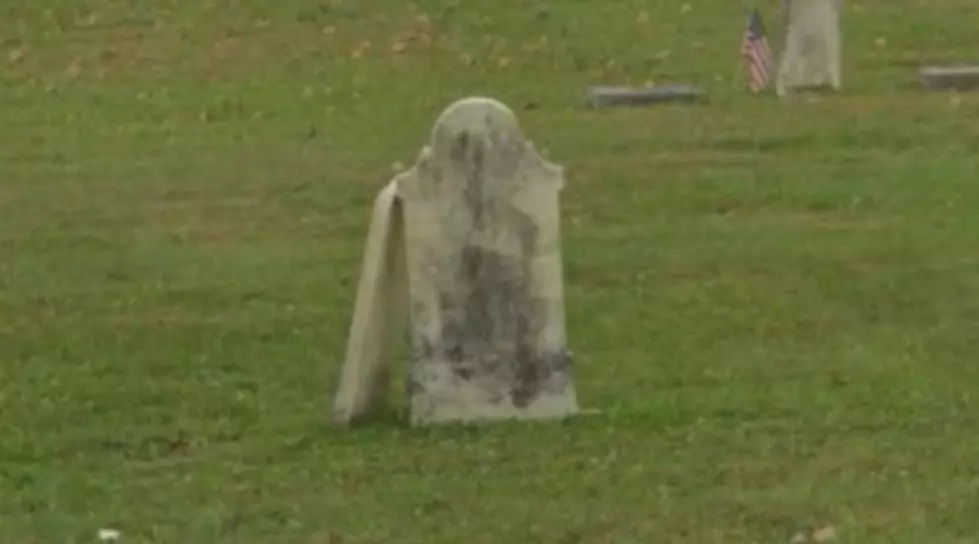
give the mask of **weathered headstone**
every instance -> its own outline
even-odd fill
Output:
[[[842,85],[840,20],[843,0],[783,0],[785,23],[785,39],[776,76],[777,95],[784,96],[790,92],[831,88],[838,91]]]
[[[453,103],[437,120],[428,145],[413,168],[395,178],[377,201],[344,369],[334,405],[334,421],[343,425],[366,414],[378,401],[390,368],[391,343],[395,338],[389,319],[397,319],[399,305],[408,298],[411,351],[407,380],[412,424],[460,421],[561,418],[579,412],[565,330],[558,196],[563,184],[563,169],[542,159],[522,135],[515,116],[506,106],[492,99],[472,98]],[[398,287],[396,267],[406,265],[407,297]],[[399,265],[394,262],[403,246],[406,255]],[[382,290],[394,298],[386,302]]]
[[[705,93],[701,88],[691,85],[674,84],[643,87],[596,86],[588,89],[586,101],[589,107],[595,108],[617,106],[641,106],[666,103],[691,103],[699,101],[705,98]]]
[[[407,311],[407,290],[405,266],[403,210],[397,195],[397,180],[393,180],[380,192],[375,201],[356,298],[356,303],[347,344],[346,357],[333,403],[333,421],[344,426],[368,415],[383,402],[390,384],[390,365],[396,342],[402,339]]]
[[[923,88],[931,90],[955,90],[962,91],[979,89],[979,65],[959,65],[957,66],[931,66],[922,68],[919,72],[919,82]]]

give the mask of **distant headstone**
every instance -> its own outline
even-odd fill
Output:
[[[933,90],[968,90],[979,89],[979,65],[961,65],[959,66],[934,66],[922,68],[919,72],[919,82],[923,88]]]
[[[843,0],[782,0],[785,19],[785,42],[780,56],[776,82],[777,93],[781,96],[797,91],[831,88],[838,91],[842,85],[840,20]]]
[[[572,356],[567,347],[559,224],[559,192],[563,185],[563,169],[542,159],[522,135],[515,116],[506,106],[492,99],[472,98],[453,103],[437,120],[428,145],[413,168],[395,178],[377,199],[344,367],[334,404],[333,421],[344,425],[367,414],[381,399],[397,333],[392,324],[406,302],[412,349],[406,378],[412,424],[510,419],[549,419],[573,415],[579,411],[572,375]],[[403,284],[398,267],[405,266]]]
[[[588,89],[586,102],[589,106],[594,108],[616,106],[641,106],[662,103],[689,102],[695,102],[704,98],[705,94],[701,88],[690,85],[675,84],[643,87],[596,86]]]

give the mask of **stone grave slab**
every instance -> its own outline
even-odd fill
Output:
[[[587,90],[586,102],[589,107],[596,108],[619,106],[643,106],[667,103],[691,103],[703,100],[707,94],[698,86],[681,84],[641,87],[605,86],[594,86]]]
[[[778,96],[785,96],[795,92],[830,89],[839,90],[842,85],[841,63],[842,43],[840,32],[840,22],[843,0],[783,0],[783,12],[785,28],[784,45],[781,52],[776,77],[776,88]]]
[[[979,65],[960,65],[956,66],[930,66],[919,69],[919,82],[923,88],[931,90],[955,90],[962,91],[979,89]]]
[[[519,419],[556,419],[573,415],[579,412],[566,333],[559,221],[559,193],[564,183],[563,168],[544,160],[522,134],[515,116],[504,104],[489,98],[469,98],[452,104],[437,120],[429,140],[412,169],[398,176],[377,200],[344,368],[334,407],[334,421],[345,425],[377,405],[396,335],[388,320],[398,319],[399,304],[407,303],[411,355],[406,370],[411,424]],[[395,262],[402,247],[405,259]],[[404,265],[403,276],[393,270]],[[403,278],[406,291],[398,291]]]

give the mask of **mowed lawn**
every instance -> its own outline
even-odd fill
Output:
[[[973,0],[871,0],[846,6],[844,93],[789,101],[749,94],[737,54],[745,20],[740,3],[709,1],[208,0],[19,0],[0,8],[0,543],[96,542],[99,528],[121,530],[123,543],[786,543],[797,530],[832,525],[841,542],[916,544],[979,543],[979,121],[979,95],[919,92],[914,73],[921,63],[979,60],[979,5]],[[582,404],[602,413],[562,423],[409,429],[399,419],[398,404],[377,424],[345,433],[326,426],[330,397],[343,357],[371,201],[399,164],[411,165],[443,106],[468,95],[491,95],[514,107],[529,137],[568,173],[562,201],[569,334]],[[580,107],[587,84],[698,83],[710,91],[709,105],[594,111]],[[760,2],[765,22],[777,33],[778,1]]]

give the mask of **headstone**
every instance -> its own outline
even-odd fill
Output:
[[[397,286],[394,257],[404,242],[411,353],[406,380],[412,424],[511,419],[545,419],[565,417],[579,412],[572,374],[572,359],[566,339],[559,223],[559,192],[563,185],[563,168],[543,160],[523,136],[513,113],[505,105],[488,98],[469,98],[451,105],[436,122],[430,141],[413,168],[395,178],[379,199],[374,212],[389,219],[374,219],[368,245],[347,356],[334,408],[334,420],[343,425],[369,412],[376,403],[390,362],[385,354],[391,353],[392,329],[386,325],[403,299],[396,287],[384,288],[380,277]],[[396,194],[397,204],[384,204],[386,195]],[[394,240],[400,231],[399,221],[403,221],[403,242]],[[396,299],[385,303],[382,290]]]
[[[777,92],[781,97],[796,91],[812,90],[830,88],[838,91],[842,85],[840,20],[843,0],[782,0],[785,19],[785,39],[776,77]]]
[[[588,89],[586,101],[589,106],[594,108],[616,106],[640,106],[663,103],[686,103],[697,102],[705,97],[704,91],[698,86],[675,84],[643,87],[596,86]]]
[[[919,82],[923,88],[933,90],[971,90],[979,88],[979,65],[961,65],[959,66],[934,66],[922,68],[919,72]]]
[[[382,190],[375,201],[356,298],[356,303],[347,344],[346,355],[333,405],[333,421],[340,425],[346,425],[372,414],[385,399],[390,384],[391,362],[397,342],[403,339],[404,323],[407,316],[407,290],[405,266],[403,210],[397,195],[398,184],[396,178]]]

